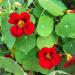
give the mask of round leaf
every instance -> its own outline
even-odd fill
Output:
[[[16,49],[22,51],[27,54],[30,50],[34,48],[36,44],[36,39],[34,35],[29,36],[27,38],[27,36],[19,38],[17,38],[17,39],[14,46]]]
[[[17,62],[21,64],[22,64],[25,58],[25,53],[21,51],[16,50],[18,51],[15,52],[15,57]]]
[[[71,41],[69,42],[68,42],[63,45],[63,49],[64,51],[69,53],[73,55],[75,55],[75,41]]]
[[[33,13],[34,15],[39,18],[41,14],[43,11],[43,10],[39,4],[34,8]]]
[[[16,75],[24,75],[24,72],[22,68],[15,62],[13,60],[9,58],[1,57],[0,55],[0,68],[4,68],[3,69]]]
[[[44,47],[51,47],[55,44],[56,44],[58,40],[57,36],[51,35],[47,36],[49,37],[43,37],[39,36],[37,40],[37,45],[39,49],[43,48]]]
[[[37,33],[41,36],[48,36],[51,32],[52,34],[53,26],[53,19],[45,15],[43,17],[42,15],[39,19],[39,21],[36,29]]]
[[[58,25],[57,25],[55,30],[58,35],[64,37],[66,37],[75,38],[75,14],[68,14],[64,16]]]
[[[46,10],[50,13],[55,16],[61,15],[65,14],[62,12],[67,9],[66,8],[65,6],[61,1],[57,0],[38,0],[39,4]]]

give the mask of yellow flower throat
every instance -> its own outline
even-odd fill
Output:
[[[22,28],[24,25],[24,21],[20,20],[18,23],[19,28]]]

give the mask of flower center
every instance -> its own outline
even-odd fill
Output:
[[[4,2],[2,1],[4,0],[0,0],[0,3]]]
[[[46,56],[46,58],[51,59],[50,53],[47,53]]]
[[[18,23],[19,28],[22,28],[24,25],[24,21],[20,20]]]
[[[70,54],[66,53],[67,59],[67,61],[69,61],[73,58],[72,57]]]

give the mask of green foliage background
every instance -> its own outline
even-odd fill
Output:
[[[51,47],[55,44],[57,44],[63,48],[57,50],[62,54],[64,54],[66,52],[70,53],[71,55],[75,55],[75,13],[68,13],[70,14],[65,13],[66,10],[71,9],[72,9],[70,4],[68,3],[70,5],[67,5],[67,0],[3,0],[0,4],[0,46],[1,44],[0,51],[0,68],[2,68],[7,71],[14,74],[15,75],[23,75],[27,74],[24,72],[30,71],[35,72],[39,72],[43,74],[50,75],[62,75],[60,74],[68,75],[72,75],[74,73],[75,75],[75,69],[74,71],[75,66],[71,67],[67,69],[63,67],[63,66],[66,61],[65,56],[59,65],[55,67],[50,70],[42,68],[40,66],[38,62],[38,58],[37,54],[40,49],[44,47]],[[17,12],[19,13],[28,11],[29,9],[30,11],[30,17],[31,21],[35,24],[35,31],[32,35],[28,36],[24,36],[20,38],[13,37],[10,32],[10,28],[11,26],[8,22],[8,16],[13,12]],[[6,54],[11,54],[13,57],[13,59],[7,58],[3,56]],[[73,0],[71,0],[71,4],[75,5],[75,1]],[[59,20],[58,18],[59,16]],[[60,65],[60,69],[59,67]]]

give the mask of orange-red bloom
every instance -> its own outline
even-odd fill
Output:
[[[75,10],[68,10],[65,12],[70,13],[75,13]]]
[[[18,12],[14,12],[10,14],[8,22],[11,24],[14,24],[10,29],[11,34],[16,37],[20,37],[25,34],[25,35],[29,35],[33,33],[35,28],[34,25],[30,20],[30,16],[27,12],[23,12],[20,14],[16,13]]]
[[[41,49],[38,54],[39,60],[39,65],[43,68],[50,69],[59,64],[61,59],[60,55],[58,54],[55,48],[56,47],[50,48],[45,47]]]
[[[64,68],[67,68],[73,65],[75,65],[75,57],[74,55],[71,59],[64,64]]]

